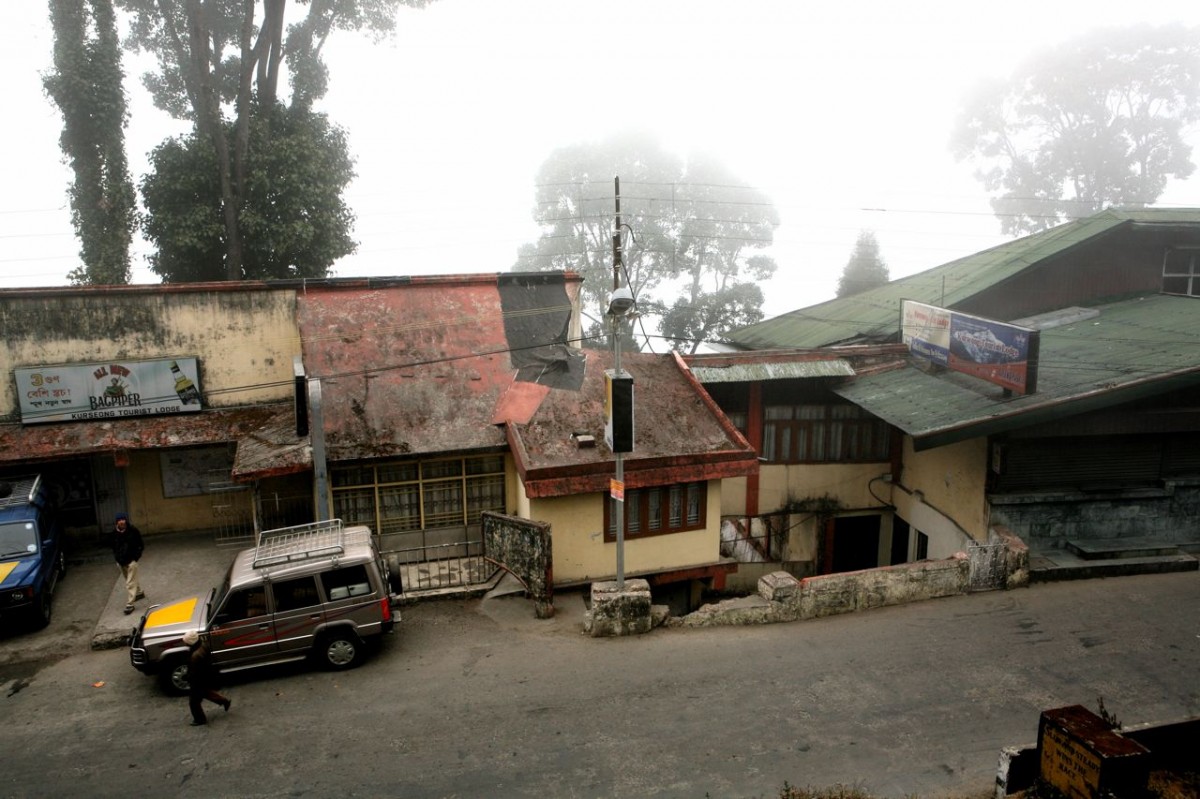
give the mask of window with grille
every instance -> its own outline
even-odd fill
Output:
[[[348,467],[333,467],[330,472],[334,513],[347,524],[365,524],[381,534],[478,524],[484,511],[504,512],[506,508],[504,458],[503,454],[476,457],[440,459]]]
[[[625,491],[625,538],[632,538],[702,529],[707,525],[707,485],[704,481],[631,490]],[[616,537],[616,500],[606,494],[605,515],[605,540],[612,543]]]
[[[886,423],[852,404],[797,404],[793,405],[768,405],[764,411],[762,457],[769,462],[844,462],[887,461],[890,455],[889,429]]]
[[[1200,297],[1200,248],[1169,248],[1166,252],[1164,258],[1162,289],[1164,293]]]

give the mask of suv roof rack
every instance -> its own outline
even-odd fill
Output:
[[[315,558],[331,558],[335,560],[344,553],[344,526],[340,518],[306,524],[259,532],[252,565],[256,569]]]
[[[41,483],[41,475],[27,475],[0,479],[0,494],[4,494],[0,499],[0,508],[30,504],[36,499]]]

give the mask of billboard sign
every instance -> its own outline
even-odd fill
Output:
[[[15,373],[22,423],[27,424],[70,421],[104,420],[166,414],[197,412],[203,409],[198,376],[197,358],[179,357],[170,359],[108,361],[82,364],[50,365],[16,368]]]
[[[904,299],[901,305],[901,328],[903,340],[912,354],[948,369],[980,378],[1021,394],[1030,394],[1036,391],[1037,363],[1039,339],[1038,331]]]

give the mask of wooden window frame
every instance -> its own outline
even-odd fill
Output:
[[[707,528],[707,505],[708,485],[706,481],[692,482],[625,490],[625,540],[699,530]],[[607,544],[616,541],[615,508],[616,500],[606,493],[604,499],[604,539]],[[678,519],[673,519],[673,501],[677,498],[674,508],[678,508]],[[650,513],[652,507],[657,509],[656,517],[652,519]]]
[[[769,463],[859,463],[886,462],[890,460],[890,429],[887,423],[852,404],[822,403],[799,403],[790,405],[776,403],[764,407],[762,456]],[[875,449],[867,451],[863,441],[878,441]],[[772,409],[777,416],[786,410],[788,417],[772,418]]]

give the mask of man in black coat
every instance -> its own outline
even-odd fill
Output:
[[[217,692],[212,686],[214,675],[214,669],[206,640],[194,631],[190,631],[183,636],[182,640],[190,649],[187,677],[189,684],[189,707],[192,717],[190,724],[194,726],[204,725],[208,722],[202,706],[202,701],[206,699],[221,706],[227,712],[231,705],[231,700]]]
[[[144,598],[138,578],[138,564],[144,549],[143,540],[139,530],[129,522],[127,513],[117,513],[111,544],[115,560],[121,568],[125,580],[127,595],[127,603],[124,609],[125,614],[133,613],[135,601]]]

